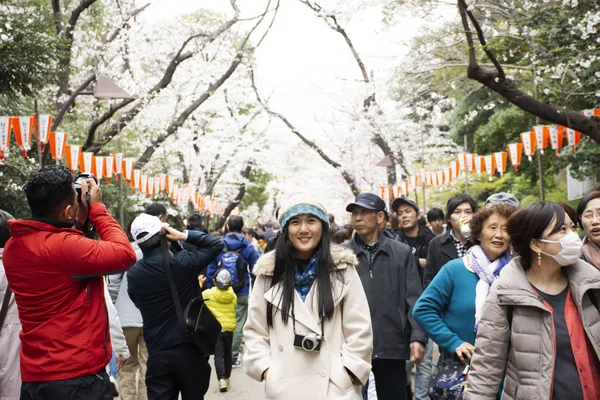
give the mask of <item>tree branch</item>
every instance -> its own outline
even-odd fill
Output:
[[[92,74],[74,91],[66,102],[62,104],[61,108],[56,116],[57,117],[53,119],[53,123],[50,131],[55,131],[60,125],[65,114],[74,102],[75,98],[96,79],[96,75]]]
[[[240,185],[238,192],[234,199],[229,203],[225,209],[223,214],[218,220],[215,226],[215,230],[220,230],[224,226],[225,222],[233,210],[239,205],[243,198],[245,194],[247,189],[247,185],[245,181],[249,178],[252,166],[250,161],[242,172],[241,177],[245,180]]]
[[[96,140],[95,133],[100,126],[112,118],[116,112],[134,101],[130,99],[122,101],[116,105],[109,108],[109,110],[91,123],[84,146],[84,150],[96,153],[105,145],[111,141],[115,136],[119,134],[119,128],[124,128],[144,109],[145,105],[159,94],[164,89],[170,84],[179,65],[189,58],[193,57],[194,53],[190,52],[184,52],[187,45],[194,39],[200,37],[207,37],[206,45],[211,43],[238,21],[240,11],[234,0],[230,2],[235,11],[234,17],[227,21],[212,33],[209,34],[202,32],[192,35],[185,40],[180,47],[169,63],[160,81],[152,88],[148,92],[143,99],[139,99],[136,105],[119,117],[119,121],[113,122],[100,139]]]
[[[496,67],[496,72],[491,72],[483,68],[477,63],[472,35],[467,18],[470,12],[468,12],[464,0],[458,0],[458,7],[467,40],[469,47],[469,65],[467,69],[467,76],[497,93],[518,107],[548,122],[562,125],[581,132],[600,143],[600,117],[587,117],[578,112],[560,109],[557,107],[539,100],[521,91],[515,82],[500,73],[504,69]],[[478,31],[482,31],[472,14],[469,18]],[[485,43],[485,38],[480,38],[480,43]]]
[[[267,113],[278,118],[303,142],[315,151],[323,160],[334,168],[338,170],[350,188],[353,194],[357,195],[360,191],[357,186],[353,177],[343,168],[341,164],[332,159],[315,143],[311,141],[301,134],[290,121],[281,114],[274,111],[269,108],[265,101],[261,98],[256,85],[253,70],[250,71],[251,80],[251,84],[257,99]]]

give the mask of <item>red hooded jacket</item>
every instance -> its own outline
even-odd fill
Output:
[[[7,278],[15,297],[22,326],[20,359],[22,382],[38,382],[70,379],[96,373],[106,366],[111,357],[112,351],[109,334],[108,314],[106,308],[102,275],[127,268],[135,263],[136,256],[124,232],[115,219],[111,217],[102,203],[92,203],[90,217],[102,240],[98,241],[83,237],[80,231],[37,220],[17,220],[9,221],[11,236],[4,248],[3,260]],[[74,275],[91,277],[76,280]]]

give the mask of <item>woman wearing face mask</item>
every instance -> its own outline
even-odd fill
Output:
[[[580,224],[586,235],[583,241],[583,256],[586,261],[595,267],[600,270],[600,191],[595,191],[585,196],[579,204],[577,212]]]
[[[254,270],[256,282],[249,301],[248,319],[244,329],[246,344],[243,366],[246,373],[257,381],[266,381],[265,388],[266,397],[270,399],[360,399],[360,387],[366,383],[371,369],[372,337],[369,306],[359,277],[355,269],[356,257],[350,249],[330,243],[328,214],[322,205],[309,199],[297,199],[282,207],[279,212],[280,234],[275,250],[260,258]]]
[[[418,300],[413,311],[413,316],[429,337],[440,346],[440,359],[436,382],[446,382],[446,384],[433,383],[429,392],[430,398],[437,399],[453,398],[460,392],[462,385],[459,381],[447,389],[448,375],[454,376],[457,371],[462,372],[471,358],[474,349],[477,325],[482,308],[491,286],[501,271],[510,261],[508,251],[510,239],[506,231],[507,220],[516,209],[507,204],[495,204],[474,214],[470,222],[472,246],[464,257],[446,263]]]
[[[503,271],[487,300],[481,319],[464,399],[495,399],[499,386],[504,381],[503,399],[552,400],[593,400],[600,398],[600,317],[598,307],[600,296],[600,272],[581,259],[581,241],[573,228],[573,222],[558,203],[540,202],[519,210],[509,219],[508,228],[513,249],[517,256]]]

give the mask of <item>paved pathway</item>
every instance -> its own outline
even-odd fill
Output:
[[[218,390],[218,382],[213,367],[209,389],[204,400],[231,400],[235,399],[254,400],[264,399],[264,392],[263,383],[259,383],[251,379],[244,373],[242,368],[235,368],[232,370],[231,385],[229,392],[221,393]]]

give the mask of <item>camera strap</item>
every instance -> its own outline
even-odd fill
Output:
[[[0,331],[4,325],[4,321],[8,312],[8,308],[10,299],[12,293],[9,286],[7,284],[6,290],[0,311]]]
[[[293,299],[292,301],[291,310],[293,326],[293,331],[296,336],[297,333],[296,328],[295,309],[294,305],[295,301]],[[321,329],[321,338],[325,339],[324,338],[324,322],[322,318],[320,323]]]

